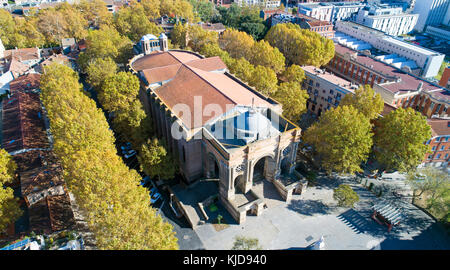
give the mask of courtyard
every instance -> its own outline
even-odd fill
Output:
[[[378,224],[370,218],[372,205],[380,199],[360,184],[351,179],[319,177],[315,186],[309,188],[300,195],[294,195],[292,200],[287,204],[275,196],[270,198],[267,209],[259,216],[247,216],[246,222],[240,225],[231,221],[228,227],[217,232],[212,224],[208,223],[198,226],[194,231],[206,250],[231,249],[236,236],[244,236],[258,239],[260,246],[264,249],[303,249],[323,236],[325,243],[325,249],[332,250],[405,249],[450,249],[450,242],[444,231],[435,221],[422,211],[410,203],[396,199],[395,203],[402,208],[405,215],[405,219],[388,234],[386,227]],[[332,197],[333,189],[343,183],[350,184],[354,190],[359,194],[360,200],[353,209],[338,207]]]

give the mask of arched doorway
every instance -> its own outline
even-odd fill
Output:
[[[290,170],[291,164],[288,157],[285,157],[281,162],[281,174],[284,175],[288,175],[290,174]]]
[[[263,179],[267,179],[269,175],[273,175],[275,174],[276,166],[275,162],[273,158],[269,156],[267,156],[258,160],[256,164],[254,165],[253,174],[253,182],[254,184],[259,182],[263,180]]]
[[[210,153],[208,155],[208,173],[207,177],[215,179],[218,179],[220,175],[219,166],[217,159]]]
[[[234,187],[235,193],[242,193],[245,188],[244,176],[242,175],[238,175],[234,180]]]

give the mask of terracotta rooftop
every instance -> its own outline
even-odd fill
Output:
[[[431,126],[432,130],[432,136],[449,136],[450,134],[450,119],[445,119],[434,118],[430,119],[427,119],[428,124]]]
[[[194,60],[201,59],[201,57],[196,55],[193,53],[173,51],[163,52],[158,51],[144,56],[138,59],[132,63],[132,68],[137,71],[140,71],[145,69],[149,69],[183,63],[188,62]]]
[[[397,108],[393,106],[386,103],[384,103],[384,105],[383,109],[381,113],[382,116],[384,116],[393,111],[397,109]]]
[[[37,73],[30,73],[19,77],[10,83],[10,88],[11,94],[14,94],[16,90],[17,91],[26,91],[35,90],[40,88],[40,79],[41,75]]]
[[[2,120],[3,122],[2,130],[3,134],[2,143],[2,147],[8,152],[12,152],[25,149],[48,148],[49,144],[45,129],[45,126],[42,117],[42,110],[39,97],[39,94],[28,92],[17,91],[9,98],[4,98],[2,102],[3,108]]]
[[[379,85],[394,93],[402,91],[413,91],[417,90],[420,83],[423,82],[422,90],[425,91],[440,89],[440,87],[434,85],[424,80],[422,80],[406,73],[401,70],[362,54],[356,51],[339,44],[335,42],[335,50],[337,54],[344,55],[347,53],[352,55],[356,55],[354,62],[361,64],[369,68],[382,73],[388,78],[399,78],[400,82],[393,81],[387,82]]]
[[[19,76],[22,74],[26,73],[30,68],[30,66],[21,62],[15,58],[13,58],[7,63],[6,70],[7,70],[11,71],[15,76]]]
[[[65,183],[62,174],[63,174],[62,169],[56,156],[51,151],[29,151],[13,156],[14,160],[18,166],[19,176],[22,196],[25,198],[28,205],[32,205],[49,196],[54,195],[60,195],[65,193],[64,188]]]
[[[190,109],[190,116],[180,114],[178,116],[188,128],[196,128],[202,126],[216,115],[207,116],[203,114],[201,122],[194,123],[194,114],[198,109],[201,113],[206,106],[210,104],[216,104],[221,108],[223,113],[237,105],[252,105],[268,107],[272,105],[269,101],[230,75],[213,71],[226,69],[226,66],[218,56],[204,59],[187,52],[170,52],[160,52],[144,56],[145,60],[138,59],[131,65],[135,68],[138,67],[145,70],[143,72],[146,79],[151,82],[168,80],[171,74],[175,74],[172,80],[158,88],[153,90],[164,102],[171,109],[178,104],[186,104]],[[194,108],[194,97],[202,97],[201,108]],[[192,59],[194,55],[197,59]],[[146,69],[148,65],[151,69]],[[175,60],[179,62],[174,64]]]
[[[71,208],[70,200],[67,194],[63,194],[65,195],[51,196],[48,197],[44,200],[42,200],[29,208],[29,216],[30,230],[36,233],[42,233],[49,234],[53,232],[59,231],[72,228],[75,223],[73,212]]]
[[[20,61],[35,60],[39,60],[40,58],[39,48],[24,48],[20,49],[16,49],[6,50],[4,53],[4,57],[9,59],[14,58]]]
[[[324,26],[328,26],[332,25],[332,23],[327,21],[322,21],[306,15],[302,14],[298,14],[297,17],[306,21],[311,27]]]

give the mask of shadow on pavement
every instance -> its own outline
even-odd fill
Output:
[[[325,204],[318,200],[292,200],[288,206],[288,209],[299,213],[303,215],[312,216],[316,214],[323,215],[329,214],[333,209]]]

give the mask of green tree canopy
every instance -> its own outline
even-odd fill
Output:
[[[150,206],[148,190],[139,185],[140,177],[136,171],[128,168],[117,154],[113,135],[102,111],[96,107],[96,103],[84,94],[75,72],[65,65],[53,64],[45,67],[45,72],[41,79],[42,101],[47,110],[54,141],[54,151],[61,161],[64,171],[69,190],[75,195],[77,202],[85,213],[89,227],[94,234],[96,242],[96,246],[100,249],[178,249],[177,242],[171,225],[163,221]]]
[[[108,10],[106,6],[104,1],[100,0],[81,0],[80,3],[74,5],[75,8],[79,10],[91,27],[98,28],[102,27],[104,25],[111,25],[113,16]]]
[[[283,115],[290,120],[295,123],[299,121],[301,116],[306,110],[306,102],[309,97],[308,93],[305,90],[301,89],[300,84],[295,82],[287,82],[279,85],[277,90],[273,96],[273,98],[282,104],[283,111]]]
[[[239,58],[243,57],[249,60],[250,53],[253,46],[255,42],[253,38],[249,35],[244,32],[239,31],[234,29],[228,29],[223,32],[219,40],[219,44],[220,48],[228,52],[231,57],[239,59]]]
[[[12,158],[5,149],[1,148],[0,149],[0,187],[6,184],[8,184],[12,183],[17,166],[13,159]]]
[[[301,29],[298,25],[288,23],[286,24],[278,24],[271,28],[265,37],[265,40],[269,42],[273,46],[278,48],[282,52],[286,59],[290,64],[305,65],[312,65],[318,67],[325,65],[334,57],[334,44],[332,40],[322,37],[317,33],[305,29]]]
[[[372,145],[372,140],[371,125],[369,119],[352,106],[338,106],[327,111],[320,117],[318,122],[314,123],[305,133],[304,138],[305,142],[313,146],[321,159],[323,168],[329,173],[333,171],[340,173],[347,173],[351,174],[361,170],[360,163],[367,159]]]
[[[122,8],[115,14],[114,19],[114,24],[117,30],[120,34],[128,37],[131,41],[135,42],[139,41],[141,37],[147,34],[153,34],[157,36],[164,31],[161,27],[159,27],[154,23],[149,21],[148,17],[146,16],[144,7],[140,3],[136,3],[126,8]]]
[[[92,61],[88,66],[86,70],[88,76],[87,78],[87,82],[94,87],[97,91],[101,91],[102,86],[104,81],[110,77],[114,76],[117,72],[118,69],[116,64],[112,58],[108,57],[104,59],[102,58],[97,58]]]
[[[359,87],[355,92],[355,94],[348,94],[344,96],[340,103],[341,106],[347,105],[351,105],[367,117],[372,120],[378,118],[384,107],[384,102],[382,98],[379,94],[375,93],[373,89],[369,85],[365,85]]]
[[[90,31],[86,39],[86,43],[87,47],[86,51],[80,54],[78,61],[84,71],[90,63],[95,61],[95,59],[100,58],[104,59],[111,57],[117,63],[126,64],[128,60],[132,54],[132,43],[128,38],[123,36],[112,27],[104,26],[98,30]]]
[[[99,95],[99,100],[103,107],[107,110],[112,112],[119,111],[127,111],[130,106],[137,98],[139,91],[140,86],[139,81],[137,77],[131,73],[127,72],[119,72],[114,76],[107,78],[103,84],[102,90]]]
[[[249,79],[248,83],[252,86],[253,86],[260,92],[268,96],[275,93],[277,90],[277,78],[276,74],[272,69],[259,65],[254,70],[251,77]]]
[[[157,176],[161,179],[172,179],[177,171],[177,166],[175,160],[166,150],[163,143],[160,142],[157,138],[153,138],[142,145],[138,158],[141,168],[146,174],[152,178]]]
[[[304,70],[299,66],[294,64],[285,69],[281,75],[281,79],[279,80],[286,82],[294,82],[299,84],[302,83],[305,77]]]
[[[431,138],[431,127],[427,124],[426,117],[410,108],[405,109],[399,108],[391,112],[378,121],[378,126],[375,131],[374,143],[376,147],[375,155],[378,161],[389,169],[396,169],[400,171],[407,171],[412,170],[419,165],[429,150],[429,146],[424,143]]]
[[[284,70],[285,64],[285,58],[281,52],[277,48],[273,48],[267,41],[262,40],[258,42],[255,42],[250,51],[250,55],[248,57],[249,62],[256,66],[261,65],[272,69],[277,74]]]
[[[333,198],[338,201],[338,206],[347,207],[353,208],[354,204],[359,201],[359,197],[357,194],[349,185],[345,184],[340,184],[339,187],[333,190]]]

